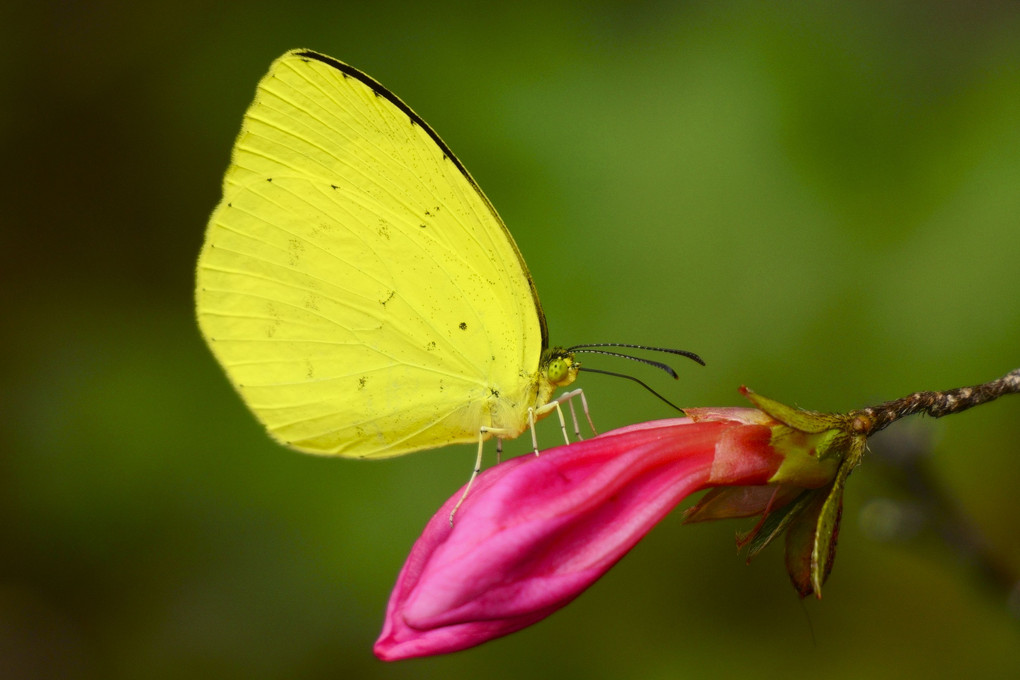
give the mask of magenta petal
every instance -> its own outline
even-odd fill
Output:
[[[457,492],[434,516],[415,545],[391,595],[383,630],[375,647],[376,656],[389,660],[456,651],[523,628],[564,606],[600,577],[682,499],[707,485],[718,442],[733,428],[768,429],[729,422],[693,423],[685,418],[638,426],[544,452],[539,458],[524,455],[482,473],[458,513],[452,530],[446,517],[461,494]],[[748,483],[759,483],[774,471],[773,456],[759,456],[761,464],[756,472],[750,464],[741,467]]]

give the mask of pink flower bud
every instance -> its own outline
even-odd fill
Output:
[[[658,421],[627,427],[584,441],[509,460],[480,474],[450,527],[448,515],[460,496],[459,490],[436,513],[413,548],[399,576],[388,605],[384,627],[373,651],[380,659],[391,660],[445,653],[467,648],[526,627],[566,605],[622,558],[654,525],[690,494],[713,485],[767,485],[785,460],[771,445],[773,419],[753,409],[721,409],[719,413],[699,413],[699,423],[687,418]]]

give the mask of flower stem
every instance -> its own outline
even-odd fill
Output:
[[[1020,392],[1020,367],[998,379],[983,384],[958,388],[942,392],[935,391],[919,392],[875,406],[853,411],[849,415],[853,420],[855,430],[867,436],[877,433],[900,418],[918,413],[924,413],[935,418],[959,412],[991,401],[1001,396]]]

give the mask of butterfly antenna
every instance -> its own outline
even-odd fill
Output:
[[[655,367],[669,374],[675,379],[679,379],[677,372],[670,366],[662,362],[611,351],[592,349],[585,349],[569,348],[569,350],[578,353],[590,353],[627,359]]]
[[[688,358],[704,366],[705,362],[700,356],[693,352],[672,348],[657,347],[623,343],[598,343],[578,345],[567,348],[567,351],[592,351],[598,348],[615,347],[666,353],[683,356]],[[632,359],[638,361],[645,361],[641,359],[627,355],[618,354],[614,356],[619,356]],[[607,354],[609,352],[600,352]]]
[[[565,349],[569,352],[592,353],[628,359],[658,368],[669,374],[675,379],[680,378],[675,370],[665,363],[621,353],[600,349],[606,347],[617,347],[662,352],[687,357],[700,364],[705,365],[704,361],[695,353],[684,350],[620,343],[601,343],[593,344],[576,345]]]
[[[682,408],[676,405],[653,389],[641,380],[631,375],[613,372],[604,370],[581,367],[580,370],[590,373],[596,373],[623,378],[636,382],[653,395],[669,406],[682,413],[684,412]]]

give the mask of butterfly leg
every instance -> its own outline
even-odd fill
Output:
[[[597,436],[598,433],[593,423],[586,398],[583,389],[579,388],[560,395],[557,399],[541,408],[548,409],[554,404],[558,410],[559,404],[566,401],[570,407],[572,415],[574,414],[573,398],[580,398],[585,417],[592,431],[593,435]],[[582,438],[579,431],[578,422],[575,415],[574,420],[575,432],[579,440]],[[561,415],[561,422],[563,420]]]
[[[572,399],[567,401],[570,411],[571,418],[573,425],[576,439],[579,441],[583,441],[583,436],[581,435],[579,423],[576,413],[576,410]]]
[[[535,426],[536,422],[536,410],[532,407],[528,407],[528,425],[532,441],[534,454],[538,457],[539,453]]]
[[[576,391],[581,401],[585,417],[594,436],[597,436],[598,434],[591,417],[587,401],[582,389],[577,389]]]
[[[529,426],[531,430],[532,440],[535,455],[539,454],[536,434],[535,433],[535,423],[538,418],[547,414],[551,411],[555,409],[558,416],[565,443],[569,445],[570,441],[567,432],[565,419],[560,405],[561,399],[557,399],[542,406],[537,409],[529,407],[528,412],[529,422]]]
[[[491,433],[496,434],[497,440],[497,456],[501,455],[502,447],[502,438],[498,433],[504,433],[504,430],[482,426],[479,430],[478,448],[474,467],[468,482],[461,496],[449,515],[450,526],[452,527],[454,523],[454,516],[457,511],[465,500],[476,478],[479,473],[482,462],[484,441],[486,433]]]

